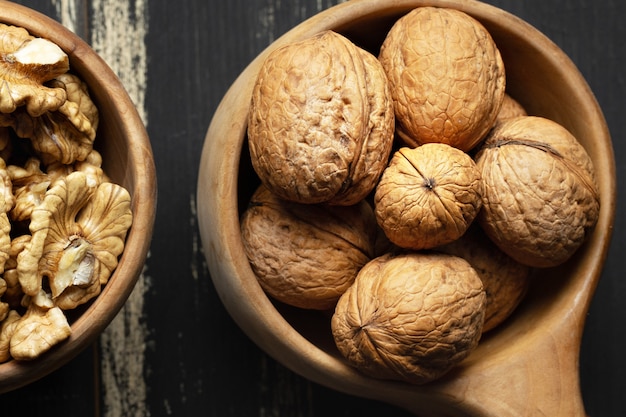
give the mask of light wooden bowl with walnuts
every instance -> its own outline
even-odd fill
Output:
[[[3,38],[3,85],[9,85],[17,106],[12,110],[6,89],[2,93],[2,130],[10,140],[3,142],[3,175],[9,173],[15,192],[18,181],[26,180],[27,189],[32,177],[42,180],[32,187],[41,190],[41,204],[32,209],[32,215],[18,219],[6,211],[6,197],[3,215],[11,219],[12,242],[19,236],[27,236],[29,228],[19,229],[20,225],[41,224],[34,213],[58,220],[58,213],[68,214],[60,227],[46,226],[41,230],[48,230],[43,246],[36,245],[32,236],[15,259],[5,259],[0,302],[5,313],[7,308],[26,317],[25,306],[35,315],[56,311],[54,318],[42,319],[43,327],[36,327],[27,349],[18,349],[14,337],[19,331],[8,331],[11,315],[3,314],[2,332],[12,341],[7,344],[4,338],[0,368],[0,393],[27,385],[64,365],[94,341],[122,308],[142,271],[151,240],[156,208],[156,175],[151,147],[143,122],[121,82],[108,65],[78,36],[54,20],[29,8],[5,1],[0,10]],[[20,253],[27,253],[33,262],[28,263],[37,286],[15,285],[8,276],[20,267]],[[60,73],[48,81],[49,72],[41,72],[38,80],[29,79],[29,68],[38,67],[44,56],[51,62],[62,62]],[[50,100],[42,112],[24,112],[23,108],[34,103],[39,91],[52,92],[49,97],[62,97],[57,104]],[[49,148],[49,138],[28,131],[28,126],[40,126],[51,121],[59,143]],[[47,256],[55,246],[63,253],[46,273],[35,255],[42,248],[41,259]],[[24,54],[19,44],[36,46],[36,54]],[[30,141],[35,149],[22,154],[18,147]],[[24,65],[16,77],[10,66],[16,62]],[[17,161],[29,154],[28,164],[21,166]],[[15,121],[27,119],[34,123],[25,125]],[[60,280],[60,271],[72,271]],[[57,200],[55,208],[47,197]],[[54,336],[44,331],[54,328]],[[73,91],[69,85],[81,86]],[[115,191],[104,195],[104,189]],[[60,175],[53,180],[53,171]],[[34,87],[25,87],[29,81]]]
[[[294,371],[320,384],[350,394],[389,402],[423,416],[454,416],[495,417],[529,415],[572,416],[583,417],[585,413],[580,391],[578,362],[585,317],[607,253],[615,210],[615,166],[610,136],[601,111],[589,87],[573,63],[557,46],[534,28],[518,18],[495,7],[473,1],[363,0],[344,3],[322,12],[294,28],[272,44],[245,69],[226,94],[216,112],[207,132],[198,179],[198,213],[202,241],[213,281],[222,301],[239,326],[266,352]],[[247,124],[253,87],[264,60],[271,52],[284,45],[311,37],[325,30],[336,31],[376,55],[386,35],[394,22],[414,8],[425,5],[457,9],[477,19],[489,31],[501,54],[506,70],[506,91],[523,105],[528,114],[553,120],[568,129],[583,146],[593,162],[599,191],[600,209],[596,227],[574,257],[559,266],[539,270],[522,302],[511,316],[497,328],[483,335],[477,347],[456,367],[439,379],[419,385],[368,377],[348,364],[338,350],[329,329],[330,315],[286,306],[267,296],[253,273],[242,242],[240,218],[260,181],[253,168],[248,150]]]

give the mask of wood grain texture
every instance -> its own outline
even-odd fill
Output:
[[[219,101],[241,70],[268,44],[290,28],[320,10],[338,3],[334,0],[234,0],[230,1],[110,0],[23,0],[17,1],[71,25],[97,48],[120,75],[139,108],[151,138],[157,166],[159,202],[153,243],[144,274],[129,303],[98,343],[61,369],[29,386],[0,396],[0,414],[27,416],[53,415],[76,416],[257,416],[261,417],[370,416],[410,416],[406,411],[378,402],[347,396],[310,382],[288,370],[257,348],[232,321],[215,294],[203,256],[195,218],[197,167],[206,130]],[[622,139],[626,134],[622,112],[626,88],[623,70],[626,61],[624,16],[626,3],[620,0],[529,0],[488,0],[493,4],[520,16],[549,36],[572,58],[587,79],[605,114],[613,139],[619,179],[626,175],[626,151]],[[620,417],[626,415],[625,387],[621,377],[626,371],[626,335],[622,329],[626,318],[626,282],[622,278],[626,265],[622,253],[626,244],[626,226],[618,215],[610,253],[586,323],[580,362],[583,399],[590,417]],[[624,196],[620,192],[617,212],[625,205]]]
[[[149,287],[149,278],[144,272],[139,278],[135,288],[121,311],[101,336],[99,347],[99,367],[101,400],[99,404],[103,416],[148,415],[148,405],[146,401],[147,388],[144,376],[146,341],[148,332],[144,316],[145,295]],[[146,126],[149,126],[145,103],[145,98],[147,83],[147,49],[145,37],[149,29],[147,18],[147,4],[142,0],[133,1],[121,0],[93,0],[89,5],[91,12],[89,18],[89,40],[94,50],[107,62],[123,83]],[[65,0],[70,3],[81,2],[75,1]],[[79,5],[70,9],[80,9]]]

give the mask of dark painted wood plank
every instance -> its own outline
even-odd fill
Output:
[[[92,345],[63,367],[28,386],[0,395],[0,407],[3,415],[20,415],[26,417],[37,417],[45,415],[72,416],[98,416],[99,385],[96,376],[95,367],[97,363],[97,353],[96,346]]]

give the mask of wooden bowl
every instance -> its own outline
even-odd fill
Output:
[[[251,62],[230,88],[218,108],[207,131],[198,178],[198,213],[201,236],[212,279],[222,301],[238,325],[267,353],[292,370],[317,383],[350,394],[388,402],[424,416],[527,416],[576,417],[585,415],[580,389],[578,364],[580,343],[586,314],[606,256],[614,219],[616,186],[612,144],[603,115],[589,87],[575,66],[557,46],[529,24],[498,8],[470,0],[394,0],[388,1],[363,0],[346,2],[326,10],[305,21],[282,36]],[[333,343],[327,315],[285,307],[269,299],[258,284],[246,258],[240,237],[239,217],[258,181],[250,165],[246,139],[246,120],[252,88],[260,65],[270,51],[286,43],[302,39],[326,29],[336,30],[376,54],[387,31],[398,17],[416,7],[426,5],[456,8],[473,16],[483,23],[496,41],[506,65],[508,92],[523,104],[530,114],[543,116],[563,124],[581,141],[594,162],[601,195],[601,213],[594,232],[572,260],[560,267],[544,270],[533,284],[526,298],[512,317],[497,329],[485,335],[477,349],[459,366],[443,378],[427,385],[417,386],[368,378],[349,366],[340,356]]]
[[[0,365],[0,393],[15,389],[37,380],[65,364],[93,342],[118,313],[130,294],[143,268],[150,244],[155,216],[156,198],[156,176],[151,146],[144,126],[135,107],[120,81],[104,61],[79,37],[54,20],[31,9],[9,2],[4,2],[0,8],[0,22],[25,28],[34,36],[44,37],[60,46],[69,56],[71,71],[79,76],[88,85],[92,99],[99,109],[100,121],[94,145],[102,155],[104,169],[112,181],[124,186],[130,193],[132,198],[133,224],[128,234],[125,248],[118,265],[100,295],[73,315],[71,323],[72,333],[69,339],[54,347],[36,360],[25,362],[13,360]]]

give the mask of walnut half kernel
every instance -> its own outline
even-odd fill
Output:
[[[0,23],[0,78],[2,82],[0,89],[0,116],[6,117],[23,105],[30,117],[37,117],[49,111],[55,111],[65,102],[66,98],[65,92],[60,89],[47,87],[45,83],[69,70],[69,58],[58,46],[47,40],[31,36],[25,29]]]
[[[94,299],[109,280],[124,249],[126,235],[132,223],[131,196],[125,188],[111,182],[101,166],[103,158],[93,147],[99,122],[99,112],[90,97],[87,85],[77,75],[70,72],[69,57],[57,45],[46,39],[33,37],[23,28],[0,24],[0,361],[34,359],[71,336],[71,326],[65,313]]]

